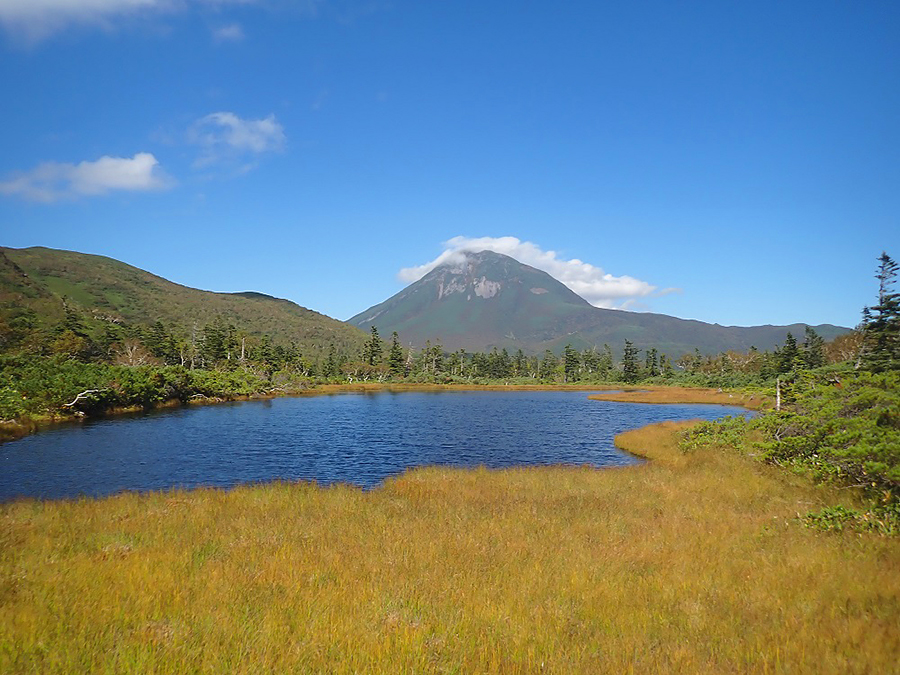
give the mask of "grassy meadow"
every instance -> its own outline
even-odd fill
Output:
[[[805,529],[797,515],[850,497],[726,450],[702,448],[685,455],[677,448],[677,425],[665,423],[621,435],[619,445],[653,460],[643,465],[609,470],[558,467],[503,470],[416,469],[368,493],[348,486],[280,484],[51,502],[21,501],[0,505],[0,672],[196,672],[677,673],[900,673],[900,540],[863,534],[826,533]]]

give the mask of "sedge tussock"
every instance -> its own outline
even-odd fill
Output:
[[[501,470],[415,469],[367,493],[354,487],[280,483],[216,490],[174,491],[55,502],[19,501],[0,506],[0,672],[309,672],[662,673],[897,672],[900,640],[900,541],[851,533],[824,534],[803,528],[796,514],[842,497],[732,452],[705,450],[682,454],[675,434],[683,425],[669,423],[621,435],[619,445],[652,461],[611,471],[568,466]]]

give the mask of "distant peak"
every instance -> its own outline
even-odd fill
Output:
[[[507,255],[488,250],[482,250],[478,251],[460,251],[434,269],[434,270],[449,268],[458,270],[461,264],[476,265],[503,263],[521,266],[525,266],[524,264]]]

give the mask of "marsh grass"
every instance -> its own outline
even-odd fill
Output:
[[[754,410],[770,409],[774,407],[773,402],[766,396],[758,392],[689,387],[665,386],[641,386],[636,389],[629,389],[588,396],[592,399],[620,402],[664,404],[689,403],[694,404],[718,404],[739,406]]]
[[[416,469],[368,493],[346,486],[279,484],[53,502],[20,501],[0,506],[0,672],[182,672],[713,673],[897,673],[900,645],[900,542],[889,538],[808,531],[796,515],[840,501],[841,496],[727,450],[700,449],[687,455],[677,449],[677,425],[664,423],[618,437],[621,447],[653,460],[640,466],[607,470],[559,467],[504,470]]]

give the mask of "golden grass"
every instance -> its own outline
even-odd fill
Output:
[[[717,389],[670,386],[648,386],[637,389],[629,389],[606,394],[589,396],[590,399],[623,402],[661,404],[682,403],[718,404],[739,406],[755,410],[766,409],[774,407],[771,401],[764,395]]]
[[[900,650],[900,541],[863,535],[823,534],[804,529],[794,517],[834,499],[834,495],[734,453],[706,450],[684,455],[676,449],[673,423],[622,434],[620,446],[654,460],[639,466],[608,470],[556,467],[496,471],[429,468],[411,471],[375,490],[288,484],[52,502],[21,501],[0,506],[0,673],[61,672],[536,673],[897,673]]]

